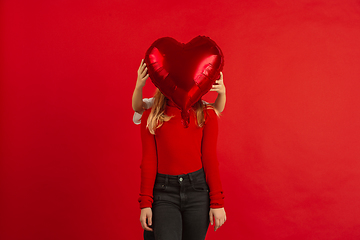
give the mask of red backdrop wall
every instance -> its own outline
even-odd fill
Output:
[[[197,35],[207,35],[217,42],[225,56],[224,79],[227,90],[228,101],[219,125],[220,131],[218,147],[221,174],[226,198],[227,222],[218,232],[209,231],[207,239],[360,239],[360,96],[360,2],[355,0],[312,0],[290,1],[283,0],[213,1],[114,1],[33,1],[5,0],[1,3],[1,75],[0,90],[1,96],[0,239],[142,239],[142,231],[139,221],[138,199],[141,152],[139,128],[132,123],[131,95],[135,85],[137,69],[149,45],[159,37],[170,36],[186,43]],[[144,97],[150,97],[155,89],[149,80],[144,90]],[[213,102],[215,95],[209,94],[206,99]]]

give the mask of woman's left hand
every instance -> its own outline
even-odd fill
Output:
[[[215,231],[219,228],[225,223],[226,219],[226,213],[224,208],[210,208],[209,216],[210,218],[210,222],[212,226],[215,221],[214,231]]]
[[[225,94],[226,90],[223,80],[223,74],[224,73],[220,72],[220,78],[214,82],[217,84],[212,85],[212,89],[211,87],[210,91],[215,91],[219,94],[222,95],[220,94]]]

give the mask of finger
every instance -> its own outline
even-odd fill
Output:
[[[146,223],[147,222],[143,219],[140,219],[141,225],[143,229],[145,229]]]
[[[143,229],[147,231],[152,231],[154,230],[146,225],[144,225]]]
[[[142,219],[141,224],[143,229],[147,231],[152,231],[152,227],[151,229],[146,222],[146,220],[144,219]]]
[[[147,73],[147,68],[141,72],[140,77],[143,78]]]
[[[149,214],[147,218],[148,218],[147,221],[148,221],[148,225],[151,226],[152,224],[152,214]]]
[[[220,72],[220,79],[223,80],[223,74],[224,73]]]
[[[153,230],[150,226],[149,224],[145,224],[144,230],[149,231],[153,231]]]
[[[145,67],[142,72],[142,74],[145,74],[143,75],[147,74],[148,69],[146,68],[148,67]]]
[[[140,79],[144,78],[147,74],[147,71],[146,70],[142,72],[139,76]]]
[[[220,226],[220,219],[215,219],[215,227],[217,230]]]
[[[144,59],[142,59],[140,64],[139,68],[143,65]]]
[[[149,75],[148,73],[143,79],[144,81],[148,79]]]
[[[143,63],[139,69],[140,69],[140,72],[143,72],[146,67],[146,63]]]
[[[220,89],[220,87],[218,86],[214,86],[209,90],[214,91],[219,91]]]
[[[219,80],[218,80],[215,82],[219,85],[223,85],[223,80],[221,79]]]
[[[213,225],[213,214],[210,213],[209,217],[211,225]]]
[[[144,59],[142,59],[140,65],[138,69],[138,73],[140,71],[141,73],[140,69],[141,70],[144,63]]]
[[[225,219],[223,219],[225,218],[221,219],[220,223],[220,227],[225,223]]]
[[[139,72],[143,72],[143,71],[146,66],[146,64],[143,59],[142,62],[138,70]]]

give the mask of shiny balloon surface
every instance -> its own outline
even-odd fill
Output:
[[[187,128],[189,121],[189,110],[203,95],[209,91],[222,70],[224,62],[222,51],[215,42],[208,37],[202,36],[197,36],[189,42],[185,44],[178,41],[170,37],[164,37],[155,41],[146,52],[145,59],[150,77],[155,86],[168,98],[172,100],[182,113],[182,124]]]

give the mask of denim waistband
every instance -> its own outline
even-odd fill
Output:
[[[169,175],[165,174],[157,173],[156,178],[156,182],[161,183],[177,183],[196,182],[201,182],[206,181],[205,177],[205,173],[203,168],[202,168],[198,170],[197,171],[186,174],[178,175]]]

